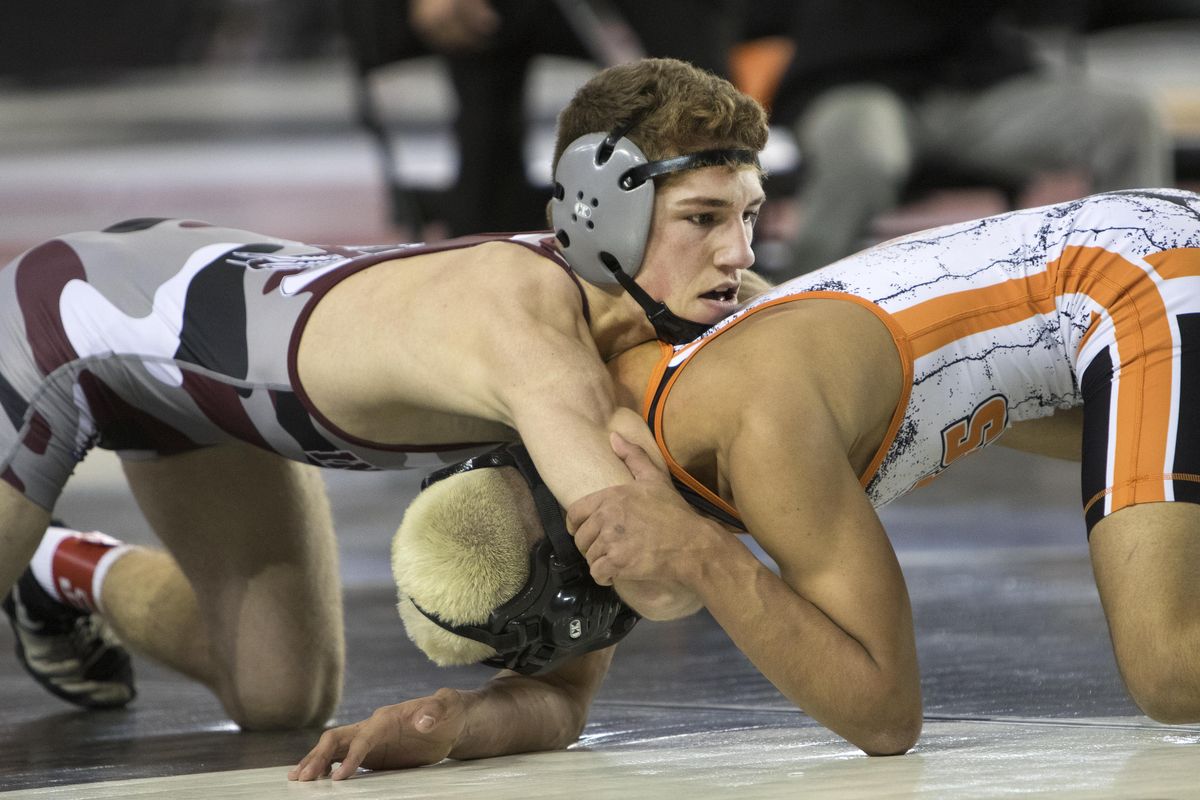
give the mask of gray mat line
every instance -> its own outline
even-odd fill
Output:
[[[1112,721],[1120,718],[1083,718],[1079,719],[1015,717],[974,715],[928,714],[922,716],[925,722],[971,722],[1014,725],[1060,727],[1081,727],[1119,729],[1157,730],[1190,734],[1200,734],[1200,725],[1170,725],[1157,723],[1152,720],[1130,717],[1128,722]],[[807,724],[817,724],[798,709],[764,707],[730,704],[645,702],[614,700],[596,700],[595,706],[665,709],[683,711],[721,711],[746,713],[802,716]]]
[[[1150,730],[1187,734],[1200,734],[1200,725],[1172,725],[1156,722],[1147,718],[1130,717],[1128,722],[1113,721],[1120,718],[1036,718],[993,716],[947,715],[924,715],[924,721],[971,722],[1013,725],[1057,727],[1103,728],[1108,729]]]

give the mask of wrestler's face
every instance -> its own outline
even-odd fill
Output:
[[[742,271],[752,266],[755,258],[751,246],[754,225],[765,197],[757,170],[751,167],[732,168],[718,166],[686,171],[656,187],[652,226],[642,266],[635,280],[654,298],[662,301],[679,317],[707,324],[714,323],[736,310]]]

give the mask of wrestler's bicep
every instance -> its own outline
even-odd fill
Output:
[[[769,425],[756,432],[744,429],[731,453],[732,490],[749,532],[779,566],[780,576],[792,590],[816,607],[876,657],[903,664],[906,670],[915,660],[910,606],[902,573],[884,529],[832,429],[808,417],[802,422]]]

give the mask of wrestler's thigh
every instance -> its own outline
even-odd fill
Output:
[[[19,577],[31,559],[50,520],[50,514],[26,498],[10,485],[0,480],[0,597],[6,594]]]
[[[308,705],[310,714],[328,714],[337,701],[344,660],[343,618],[336,546],[327,498],[317,470],[243,444],[230,444],[148,461],[127,461],[124,465],[130,486],[148,522],[169,550],[193,588],[223,684],[216,688],[234,715],[261,721],[283,713],[287,725],[301,709],[275,709],[274,705]]]
[[[1107,617],[1120,670],[1136,700],[1145,693],[1162,694],[1164,681],[1194,678],[1200,680],[1195,653],[1182,652],[1196,642],[1195,633],[1200,626],[1200,518],[1200,505],[1184,502],[1155,502],[1126,507],[1097,522],[1090,536],[1091,557],[1102,604]]]

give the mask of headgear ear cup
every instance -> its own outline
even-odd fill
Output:
[[[642,180],[631,186],[622,185],[622,179],[632,169],[649,161],[636,144],[623,136],[613,141],[612,134],[592,133],[576,139],[563,151],[555,170],[555,193],[551,203],[552,222],[566,260],[580,277],[594,284],[612,284],[618,281],[605,261],[614,259],[628,276],[634,277],[640,268],[649,236],[654,204],[654,180]],[[611,258],[602,258],[602,252]]]

